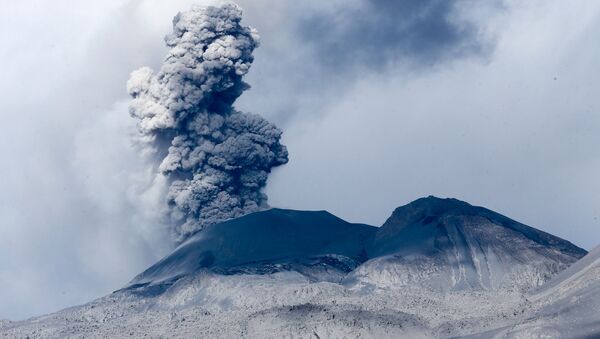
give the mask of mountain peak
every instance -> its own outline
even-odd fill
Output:
[[[371,258],[382,257],[376,264],[404,272],[408,268],[419,268],[414,272],[423,272],[434,266],[436,273],[425,279],[437,283],[444,281],[442,285],[454,288],[496,288],[506,284],[514,284],[519,287],[529,288],[538,286],[548,278],[586,254],[586,251],[575,246],[569,242],[511,219],[493,211],[451,198],[446,199],[429,196],[397,208],[378,231],[367,252]]]
[[[430,196],[418,199],[395,209],[392,214],[383,225],[381,231],[379,232],[381,236],[387,236],[391,233],[396,233],[401,229],[410,225],[421,224],[425,225],[448,216],[474,216],[479,215],[483,216],[492,212],[483,208],[474,206],[466,202],[453,198],[441,198],[430,195]]]
[[[406,205],[397,208],[393,214],[397,214],[404,213],[408,210],[413,211],[422,211],[431,214],[439,215],[449,213],[466,213],[470,212],[472,213],[475,207],[468,203],[454,198],[441,198],[431,195],[430,196],[418,199]]]

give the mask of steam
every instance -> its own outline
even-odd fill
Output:
[[[272,168],[288,162],[287,148],[280,143],[282,131],[259,115],[236,111],[231,105],[249,86],[241,79],[248,71],[253,60],[252,52],[258,45],[258,36],[255,30],[241,25],[241,10],[237,5],[227,4],[219,7],[194,7],[189,11],[178,14],[173,21],[173,33],[165,37],[169,51],[159,72],[155,74],[152,69],[145,67],[133,72],[127,84],[128,91],[133,99],[130,105],[130,115],[138,120],[139,137],[144,148],[157,156],[158,169],[157,175],[166,177],[169,187],[167,197],[168,211],[176,240],[180,241],[209,225],[233,218],[268,207],[267,197],[262,191]]]

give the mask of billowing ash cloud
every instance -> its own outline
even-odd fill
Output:
[[[133,72],[126,87],[133,99],[130,105],[130,114],[137,119],[143,146],[155,152],[159,159],[158,175],[163,175],[169,180],[168,203],[170,217],[174,225],[174,234],[179,241],[211,224],[253,212],[267,207],[267,197],[261,190],[265,187],[268,175],[272,168],[287,163],[287,148],[280,143],[281,130],[260,116],[236,111],[231,104],[249,87],[241,78],[248,72],[253,59],[252,52],[258,45],[258,36],[255,30],[241,25],[241,10],[237,5],[228,4],[220,7],[195,7],[176,16],[173,22],[173,33],[165,38],[169,51],[159,72],[155,74],[150,68],[145,67]]]

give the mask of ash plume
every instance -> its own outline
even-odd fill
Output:
[[[252,52],[258,45],[258,36],[255,30],[241,25],[241,10],[237,5],[228,4],[218,7],[194,7],[189,11],[180,13],[173,19],[173,32],[164,38],[170,50],[157,74],[147,66],[133,72],[127,84],[127,89],[132,98],[129,110],[132,117],[138,119],[139,136],[145,149],[151,151],[157,158],[157,174],[166,177],[169,187],[166,199],[175,238],[179,242],[207,226],[268,207],[267,197],[262,191],[272,168],[288,162],[287,148],[280,143],[282,131],[260,116],[235,110],[232,103],[249,87],[242,79],[249,69],[253,60]]]

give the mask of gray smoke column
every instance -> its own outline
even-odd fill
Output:
[[[287,148],[280,143],[282,131],[260,116],[237,111],[231,105],[249,86],[241,79],[248,71],[253,60],[252,52],[258,45],[258,36],[255,30],[241,25],[241,9],[232,3],[218,7],[194,7],[189,11],[180,13],[173,19],[173,33],[164,38],[170,50],[157,74],[147,66],[133,72],[127,84],[128,91],[133,99],[130,105],[130,114],[138,120],[138,127],[143,146],[152,151],[158,158],[158,175],[166,176],[169,184],[167,203],[176,241],[180,241],[209,225],[268,207],[267,197],[262,191],[272,168],[287,163],[288,157]]]

